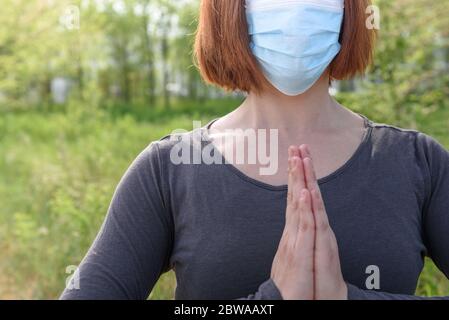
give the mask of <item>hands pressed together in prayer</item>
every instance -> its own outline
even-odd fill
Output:
[[[348,289],[342,275],[336,238],[334,233],[330,226],[313,165],[313,161],[307,144],[299,147],[289,147],[289,172],[286,217],[286,223],[280,243],[272,265],[271,277],[284,299],[307,300],[346,300]]]

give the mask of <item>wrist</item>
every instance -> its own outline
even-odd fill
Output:
[[[348,287],[346,283],[346,282],[343,281],[340,286],[340,290],[339,288],[336,300],[348,300]]]

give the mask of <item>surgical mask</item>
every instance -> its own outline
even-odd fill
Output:
[[[339,38],[344,12],[344,0],[246,0],[246,13],[250,37],[250,49],[259,62],[265,76],[272,85],[285,95],[294,96],[304,93],[313,86],[330,64],[340,50]]]

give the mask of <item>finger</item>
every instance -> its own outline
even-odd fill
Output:
[[[305,161],[304,165],[305,177],[306,185],[309,189],[318,187],[318,182],[316,177],[316,173],[315,169],[309,146],[306,144],[304,144],[299,147],[301,158]]]
[[[292,157],[300,157],[300,150],[298,146],[293,145],[289,147],[289,156]]]
[[[330,231],[330,226],[324,203],[320,193],[317,189],[312,189],[311,193],[312,201],[312,208],[315,220],[315,225],[317,232],[317,240],[325,239],[321,235]]]
[[[299,218],[299,198],[297,189],[298,171],[302,168],[302,164],[300,164],[301,159],[297,157],[292,157],[294,158],[289,159],[289,165],[291,169],[289,171],[289,177],[287,197],[286,223],[286,230],[288,234],[292,236],[293,241],[295,241],[298,230]]]
[[[301,158],[303,158],[303,159],[307,157],[311,159],[313,159],[312,158],[309,145],[305,144],[302,144],[299,148]]]
[[[290,171],[289,169],[288,186],[288,200],[293,200],[294,196],[298,194],[302,189],[306,187],[305,182],[303,161],[299,157],[293,156],[289,161]],[[299,197],[296,199],[299,200]]]
[[[294,213],[293,195],[292,192],[292,161],[293,161],[290,156],[291,155],[290,148],[288,151],[289,156],[288,161],[288,183],[287,200],[285,222],[284,231],[281,238],[280,242],[279,247],[283,247],[284,242],[289,242],[288,239],[290,235],[288,231],[289,226],[292,222],[291,220]],[[279,249],[277,253],[276,255],[280,254],[279,253]]]
[[[294,157],[300,157],[300,152],[299,147],[293,145],[288,148],[288,159],[290,159]],[[287,171],[290,171],[291,169],[290,165],[289,167],[288,165]]]
[[[316,189],[311,190],[312,200],[312,204],[313,212],[315,220],[315,236],[314,259],[314,266],[320,270],[324,270],[321,268],[328,268],[328,266],[332,265],[333,257],[338,256],[338,249],[335,249],[337,246],[332,239],[331,235],[332,231],[329,225],[328,218],[324,206],[322,199]]]
[[[299,147],[293,145],[288,148],[288,159],[290,159],[294,157],[300,157],[300,152]],[[289,165],[287,168],[287,172],[289,172],[291,170],[291,166]]]
[[[309,255],[313,251],[314,247],[315,229],[315,222],[312,211],[312,201],[310,192],[306,189],[302,189],[300,195],[299,216],[300,214],[299,225],[299,230],[296,243],[294,247],[303,250],[305,255]]]
[[[295,249],[297,252],[297,258],[302,267],[304,274],[299,276],[309,277],[313,273],[315,261],[315,254],[314,250],[315,244],[315,232],[313,215],[312,211],[311,204],[310,194],[307,189],[303,189],[301,198],[300,199],[300,225],[299,230],[295,244]]]
[[[313,165],[313,161],[308,157],[304,157],[303,160],[304,167],[305,181],[306,185],[309,190],[314,189],[319,189],[318,181],[316,177],[316,173]]]
[[[330,225],[322,199],[317,191],[313,189],[312,193],[312,204],[315,220],[316,228],[314,253],[315,267],[320,264],[325,266],[328,265],[333,265],[333,268],[340,269],[339,251],[337,241],[334,233]]]
[[[296,163],[291,163],[293,164],[292,168],[293,174],[292,179],[293,177],[292,183],[293,181],[293,187],[296,191],[296,193],[299,198],[299,195],[302,189],[306,188],[305,174],[303,161],[300,157],[295,155],[292,159],[294,159]]]
[[[292,166],[293,158],[290,155],[290,149],[289,149],[288,168],[288,183],[287,202],[287,206],[289,206],[290,205],[293,198],[293,193],[292,195],[293,187]]]
[[[312,197],[312,206],[315,218],[316,227],[322,227],[321,230],[326,230],[329,226],[328,219],[324,203],[320,189],[313,166],[313,162],[310,158],[306,157],[303,161],[304,165],[305,177],[307,188],[311,191]]]
[[[307,187],[311,193],[312,201],[312,207],[314,215],[316,226],[320,228],[320,231],[326,231],[328,226],[328,221],[324,203],[319,185],[316,176],[312,160],[306,156],[303,161],[304,165],[305,177]]]
[[[295,184],[293,183],[297,180],[297,175],[293,175],[295,169],[297,165],[293,162],[300,160],[300,156],[295,155],[299,153],[299,148],[294,146],[291,146],[288,150],[289,157],[288,160],[288,170],[287,168],[288,176],[288,189],[287,198],[288,202],[293,199],[292,194],[293,196],[293,188]]]

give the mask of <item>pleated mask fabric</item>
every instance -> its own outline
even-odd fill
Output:
[[[246,0],[246,13],[250,38],[250,45],[252,52],[259,62],[263,72],[270,83],[281,92],[290,96],[300,95],[310,89],[323,73],[341,49],[339,39],[344,13],[344,0]]]

